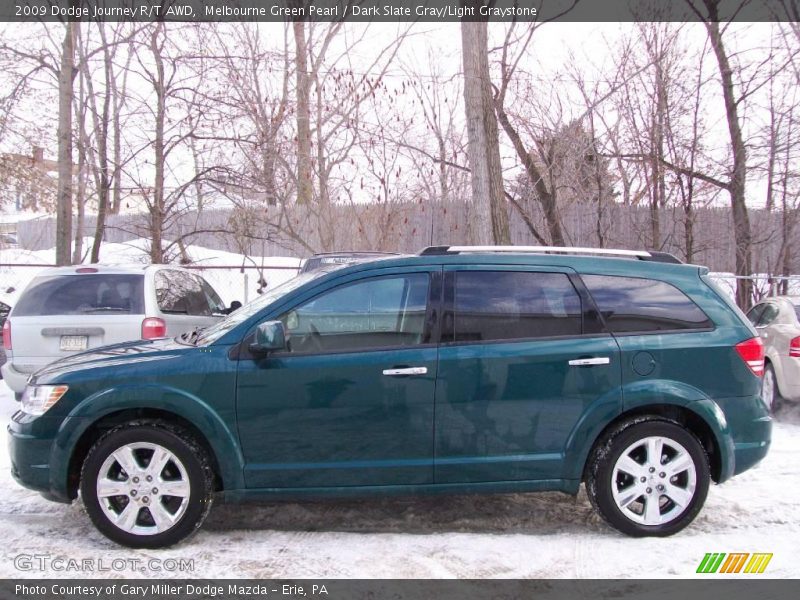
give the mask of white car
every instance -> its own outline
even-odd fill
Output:
[[[33,279],[20,296],[3,325],[2,334],[7,360],[2,367],[2,377],[19,398],[24,390],[29,376],[39,369],[60,358],[101,346],[139,339],[152,339],[177,335],[198,326],[202,327],[212,324],[228,312],[216,291],[197,273],[167,265],[78,265],[44,270]]]
[[[765,367],[763,381],[762,396],[766,404],[774,411],[782,400],[796,401],[800,399],[800,296],[775,296],[767,299],[754,306],[746,315],[759,333],[765,348]]]

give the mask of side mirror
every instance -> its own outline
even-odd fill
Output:
[[[250,352],[257,354],[265,354],[274,351],[286,349],[286,336],[284,326],[281,321],[268,321],[258,325],[255,331],[255,337],[254,342],[249,345]]]

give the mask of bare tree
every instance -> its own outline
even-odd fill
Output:
[[[74,56],[76,32],[79,26],[78,22],[70,22],[65,25],[65,33],[62,49],[59,78],[58,171],[56,251],[56,265],[71,265],[72,209],[73,164],[72,145],[72,121],[73,99]]]
[[[308,71],[309,49],[306,38],[306,25],[304,20],[295,20],[293,26],[295,46],[296,102],[297,145],[297,204],[309,204],[312,200],[311,138],[310,111],[310,98],[311,78]]]
[[[472,222],[475,241],[480,244],[493,243],[507,246],[511,243],[508,218],[505,201],[499,146],[499,138],[490,77],[488,55],[488,23],[484,21],[462,21],[461,26],[465,111],[468,137],[474,211]],[[468,2],[476,5],[482,2]]]
[[[730,177],[722,186],[729,191],[736,247],[735,253],[736,275],[745,276],[752,274],[752,237],[748,209],[746,203],[747,149],[742,132],[741,119],[739,112],[739,100],[736,95],[733,72],[729,57],[724,45],[722,31],[719,20],[719,0],[702,0],[705,11],[700,9],[696,0],[687,0],[688,4],[703,22],[707,31],[709,40],[717,60],[732,154],[732,163],[730,167]],[[752,293],[752,282],[748,279],[737,279],[736,299],[739,306],[744,308],[750,305]]]

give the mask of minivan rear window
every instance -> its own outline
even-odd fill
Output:
[[[91,314],[144,314],[144,276],[137,274],[78,274],[46,276],[35,278],[22,294],[13,311],[15,316],[84,315]]]
[[[614,333],[638,333],[692,329],[705,329],[713,326],[706,314],[679,289],[665,282],[644,278],[598,275],[582,275],[581,277],[596,303],[610,330]]]

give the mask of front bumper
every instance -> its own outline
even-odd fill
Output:
[[[55,436],[62,418],[34,417],[18,411],[13,415],[8,427],[8,446],[12,477],[22,486],[41,493],[48,499],[61,502],[70,502],[66,481],[66,473],[58,474],[51,471],[51,460]]]

